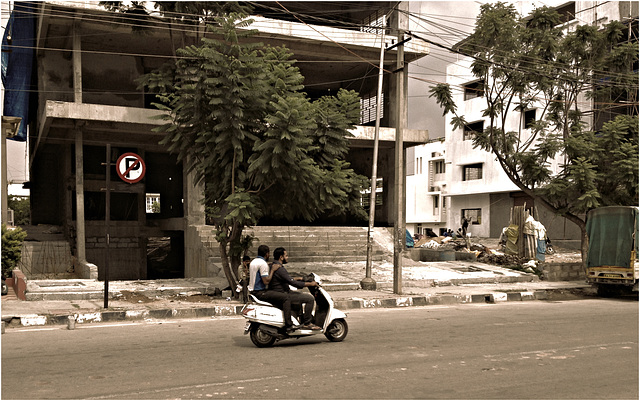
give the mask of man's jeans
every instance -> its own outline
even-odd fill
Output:
[[[312,322],[312,311],[313,313],[315,299],[311,294],[300,291],[291,291],[287,294],[289,294],[291,304],[296,305],[300,305],[305,304],[303,316],[302,320],[302,324],[308,324]]]

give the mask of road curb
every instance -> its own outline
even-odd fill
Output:
[[[21,326],[25,327],[36,326],[67,325],[71,316],[77,324],[125,321],[138,321],[162,319],[215,317],[240,315],[243,305],[217,305],[211,306],[180,308],[142,309],[62,314],[27,314],[20,316],[3,316],[2,320],[9,327]],[[390,297],[368,299],[358,298],[334,301],[336,308],[342,310],[380,308],[393,308],[414,307],[434,305],[446,305],[472,303],[481,303],[496,304],[505,302],[547,300],[549,290],[538,290],[534,291],[508,292],[492,292],[469,295],[459,294],[446,294]]]

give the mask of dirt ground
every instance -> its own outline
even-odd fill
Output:
[[[145,304],[150,303],[156,300],[145,295],[140,293],[129,291],[121,291],[121,295],[116,299],[119,301],[123,301],[131,303],[136,303]],[[218,299],[221,297],[215,297],[207,295],[199,294],[186,296],[184,295],[178,295],[167,297],[162,297],[165,299],[169,298],[173,303],[173,301],[203,303],[210,303],[214,299]]]

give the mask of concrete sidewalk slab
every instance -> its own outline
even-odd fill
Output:
[[[243,307],[242,302],[233,299],[225,278],[192,278],[194,279],[110,281],[108,308],[104,308],[104,282],[95,280],[31,280],[27,281],[26,302],[10,296],[2,296],[2,321],[9,326],[68,325],[72,316],[73,325],[94,322],[132,321],[178,318],[191,318],[238,315]],[[314,272],[322,278],[324,287],[330,292],[338,309],[390,308],[469,303],[495,303],[546,299],[549,292],[589,288],[584,282],[554,282],[540,281],[537,275],[477,262],[462,261],[420,262],[405,260],[402,272],[402,294],[393,294],[393,264],[386,262],[375,262],[372,268],[376,291],[361,290],[359,282],[365,277],[365,262],[321,263],[291,263],[287,265],[288,272],[305,274]]]
[[[2,300],[2,320],[7,327],[58,325],[69,325],[69,316],[75,324],[123,321],[137,321],[182,318],[199,318],[240,315],[243,305],[240,301],[214,298],[207,302],[176,301],[169,298],[158,298],[148,303],[133,303],[126,301],[110,300],[108,309],[103,308],[103,303],[95,300],[68,300],[36,301]],[[367,291],[355,290],[331,291],[336,307],[342,310],[377,308],[394,308],[475,303],[519,302],[548,299],[550,293],[591,288],[583,282],[537,282],[482,284],[424,288],[414,287],[400,296],[388,290]]]

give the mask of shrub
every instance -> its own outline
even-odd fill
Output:
[[[28,225],[30,222],[30,202],[29,197],[17,196],[12,195],[8,197],[8,207],[14,211],[14,224],[17,226],[24,225]]]
[[[21,257],[22,244],[27,235],[27,233],[19,227],[14,229],[8,229],[4,223],[1,228],[2,240],[1,239],[2,249],[1,255],[2,257],[2,277],[7,278],[11,275],[11,271],[16,267]]]

